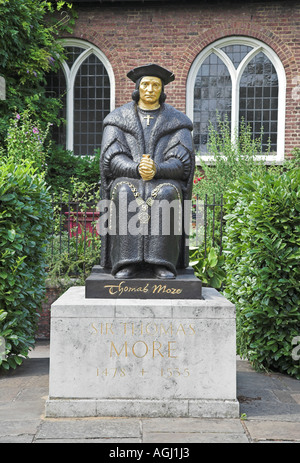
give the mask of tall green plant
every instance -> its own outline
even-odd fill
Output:
[[[0,168],[0,337],[5,339],[5,356],[0,358],[0,368],[8,369],[13,368],[22,363],[23,358],[27,356],[29,350],[34,344],[34,338],[37,326],[37,314],[45,292],[45,257],[46,245],[50,227],[51,211],[50,199],[43,177],[33,168],[31,162],[22,161],[17,166],[12,158],[1,163]]]
[[[95,156],[92,157],[88,156],[84,157],[76,156],[70,151],[66,150],[61,146],[57,146],[52,142],[49,147],[46,159],[47,166],[46,181],[51,188],[51,192],[58,194],[58,195],[63,192],[71,193],[75,200],[78,190],[81,195],[82,190],[89,190],[91,187],[96,188],[100,180],[100,169],[99,165],[100,155],[100,149],[95,150]]]
[[[256,368],[274,369],[292,375],[300,380],[300,364],[292,357],[293,341],[300,333],[300,168],[295,168],[283,173],[276,171],[269,171],[257,176],[250,174],[239,179],[225,196],[227,210],[224,243],[226,254],[226,270],[227,276],[225,294],[236,306],[238,325],[238,346],[239,354],[249,359]]]
[[[70,33],[74,24],[75,16],[72,4],[64,1],[53,2],[46,0],[0,0],[0,75],[5,79],[6,87],[6,100],[0,100],[0,144],[3,143],[10,120],[15,111],[22,112],[27,109],[43,124],[59,122],[58,113],[60,106],[59,100],[46,95],[45,86],[45,77],[47,72],[58,69],[60,65],[60,59],[65,57],[63,47],[57,39],[64,33]]]
[[[208,155],[213,158],[209,163],[201,162],[200,170],[196,171],[193,193],[199,196],[204,201],[206,193],[212,198],[213,194],[219,202],[220,196],[227,191],[235,180],[245,173],[251,172],[256,173],[265,168],[262,161],[258,161],[257,155],[261,155],[261,137],[253,139],[251,127],[242,122],[240,125],[240,129],[235,131],[234,139],[232,142],[230,124],[228,120],[223,121],[219,120],[217,129],[210,123],[209,130]]]
[[[193,188],[194,197],[203,202],[207,199],[206,222],[206,238],[209,248],[220,247],[221,243],[221,235],[220,235],[222,216],[221,198],[236,180],[244,174],[250,172],[257,176],[266,169],[262,162],[257,160],[257,156],[261,154],[261,137],[254,139],[252,133],[250,126],[242,122],[239,131],[235,131],[234,141],[232,140],[230,122],[226,119],[222,122],[219,118],[217,128],[210,124],[209,129],[208,155],[213,159],[208,163],[202,162],[200,169],[196,170]],[[224,256],[220,256],[217,267],[211,267],[203,255],[199,259],[197,274],[200,279],[202,278],[204,282],[208,282],[218,288],[220,288],[225,276],[224,267]],[[198,253],[203,254],[203,250],[199,248]]]
[[[189,265],[193,267],[195,272],[196,277],[202,280],[203,286],[207,286],[215,288],[220,289],[225,280],[225,272],[224,270],[225,256],[219,254],[219,250],[212,247],[208,247],[205,252],[204,248],[200,247],[190,247],[190,261]]]
[[[99,264],[100,258],[101,243],[100,238],[95,232],[93,233],[88,230],[84,231],[80,234],[76,235],[76,227],[73,227],[72,232],[73,236],[68,236],[69,232],[61,232],[61,234],[52,236],[47,249],[47,277],[53,285],[67,287],[72,284],[79,284],[84,285],[85,279],[90,273],[93,266]]]
[[[47,168],[46,163],[46,152],[47,148],[44,145],[48,132],[50,124],[44,130],[39,122],[33,120],[28,110],[27,110],[20,114],[16,114],[14,118],[10,122],[6,140],[7,144],[7,157],[14,161],[18,165],[22,160],[31,161],[33,167],[36,167],[40,172],[44,172]]]

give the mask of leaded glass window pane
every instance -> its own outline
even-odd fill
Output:
[[[239,102],[240,106],[239,117],[240,123],[243,119],[246,124],[251,126],[253,137],[258,138],[261,134],[261,130],[263,130],[262,139],[262,151],[265,152],[268,150],[270,139],[270,147],[271,151],[277,151],[277,127],[278,117],[277,113],[278,103],[278,77],[275,68],[265,54],[260,51],[250,62],[245,69],[241,78],[239,93],[240,98]]]
[[[84,50],[84,48],[72,46],[66,46],[65,49],[65,54],[66,58],[65,60],[69,67],[70,69],[76,60]]]
[[[55,98],[60,99],[61,103],[61,107],[58,114],[58,118],[66,119],[66,82],[64,74],[61,68],[59,70],[54,72],[52,71],[47,74],[46,79],[47,82],[46,87],[46,93],[47,97]],[[60,126],[53,125],[51,129],[52,137],[56,143],[65,147],[66,143],[66,127],[65,123],[61,123]]]
[[[252,47],[244,45],[240,45],[236,44],[234,45],[229,45],[221,48],[227,55],[231,60],[235,67],[237,70],[237,68],[243,59],[252,49]]]
[[[73,150],[75,155],[93,155],[96,148],[100,147],[102,136],[102,123],[104,118],[110,111],[110,84],[108,75],[104,66],[95,54],[90,54],[81,65],[76,76],[74,88],[74,143]]]
[[[230,124],[231,114],[231,103],[232,87],[230,74],[226,66],[220,58],[212,52],[205,60],[199,70],[196,79],[194,91],[194,140],[196,151],[200,151],[203,154],[207,153],[207,147],[209,131],[209,123],[211,122],[217,130],[218,127],[217,119],[223,120],[227,119]]]

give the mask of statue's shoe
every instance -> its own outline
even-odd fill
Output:
[[[154,269],[154,274],[157,278],[162,279],[175,279],[176,277],[172,271],[163,266],[155,265],[153,271]]]
[[[124,267],[115,274],[115,278],[120,279],[131,279],[137,276],[138,274],[138,269],[136,265],[132,264],[128,265],[129,266]]]

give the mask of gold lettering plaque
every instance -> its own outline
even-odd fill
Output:
[[[146,269],[142,270],[138,278],[119,280],[99,266],[94,266],[91,275],[86,279],[85,290],[85,296],[87,299],[92,298],[101,298],[111,299],[115,298],[126,299],[202,299],[202,285],[200,280],[196,277],[192,268],[182,269],[178,269],[176,278],[171,280],[154,278],[150,271]]]
[[[182,288],[171,287],[173,286],[166,283],[156,284],[152,284],[148,282],[143,285],[137,286],[131,285],[129,281],[124,280],[119,283],[115,284],[108,284],[103,286],[106,288],[108,294],[116,297],[120,296],[124,293],[132,294],[133,296],[140,293],[152,295],[155,294],[160,294],[178,295],[182,293]]]
[[[184,347],[186,343],[193,345],[192,338],[196,336],[197,331],[195,324],[185,320],[163,320],[141,319],[128,322],[115,319],[111,321],[93,321],[90,325],[90,334],[93,338],[97,337],[103,348],[101,355],[102,368],[95,364],[96,375],[103,380],[121,378],[136,377],[140,377],[146,380],[150,379],[149,372],[152,376],[155,371],[157,376],[166,380],[170,378],[179,378],[183,380],[191,375],[188,365],[182,362]],[[150,363],[147,369],[145,361]]]

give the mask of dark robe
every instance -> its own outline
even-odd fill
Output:
[[[140,204],[150,198],[159,200],[166,199],[171,202],[175,199],[180,199],[181,203],[191,198],[195,160],[193,143],[191,133],[193,126],[189,118],[168,104],[162,104],[151,125],[143,130],[136,103],[131,102],[115,110],[105,118],[102,142],[100,167],[101,171],[102,199],[113,199],[117,213],[116,228],[113,233],[102,236],[101,253],[101,266],[111,268],[113,274],[125,265],[134,263],[139,264],[151,264],[164,265],[176,274],[176,268],[184,268],[188,266],[188,249],[183,224],[181,235],[172,232],[174,223],[177,218],[176,214],[170,214],[170,235],[163,235],[160,223],[160,234],[152,233],[150,222],[141,220],[141,226],[148,229],[136,235],[124,234],[119,226],[119,214],[121,209],[123,224],[127,225],[134,216],[144,208],[140,207],[134,211],[127,211],[125,201],[119,206],[120,193],[126,199],[128,203],[140,197]],[[150,154],[156,165],[156,173],[153,179],[149,181],[143,181],[139,173],[138,168],[143,154]],[[151,207],[145,207],[147,216],[151,216]],[[184,208],[179,220],[183,221],[185,213]]]

